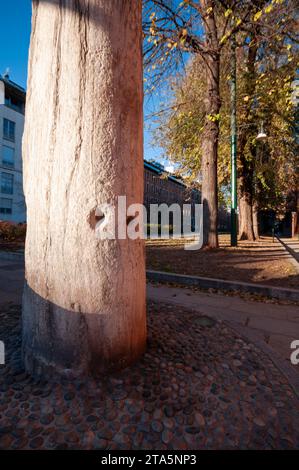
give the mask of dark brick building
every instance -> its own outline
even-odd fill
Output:
[[[182,180],[165,171],[163,166],[157,163],[153,162],[144,161],[144,204],[147,210],[148,216],[149,214],[150,204],[160,204],[165,203],[169,205],[176,203],[183,207],[183,204],[190,204],[192,205],[200,203],[201,198],[200,191],[196,189],[188,187]]]

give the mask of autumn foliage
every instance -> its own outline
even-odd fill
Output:
[[[23,242],[25,241],[26,231],[26,224],[17,224],[12,222],[6,221],[0,221],[0,242]]]

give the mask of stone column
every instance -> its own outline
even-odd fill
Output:
[[[143,202],[142,53],[141,0],[34,0],[33,7],[25,130],[23,143],[24,173],[24,188],[27,206],[28,226],[25,255],[26,269],[26,281],[23,300],[23,354],[26,370],[38,374],[60,373],[73,375],[99,374],[125,366],[135,360],[144,351],[146,338],[144,246],[142,240],[98,240],[95,233],[95,216],[97,207],[103,203],[117,203],[117,196],[126,195],[128,204]]]

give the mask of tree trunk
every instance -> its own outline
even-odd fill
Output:
[[[297,187],[296,192],[296,222],[295,231],[295,235],[299,235],[299,187]]]
[[[247,106],[243,103],[244,111],[243,122],[247,124],[247,126],[243,126],[239,133],[238,143],[239,165],[238,172],[240,176],[239,184],[240,202],[239,200],[240,222],[240,230],[239,235],[241,240],[248,240],[253,241],[255,238],[254,234],[252,209],[253,199],[253,194],[254,188],[253,184],[254,180],[253,176],[254,170],[253,165],[253,161],[248,158],[245,151],[249,133],[249,126],[251,125],[255,126],[257,124],[253,122],[253,115],[251,111],[252,104],[251,100],[254,95],[256,86],[256,80],[255,65],[258,49],[258,45],[256,36],[253,32],[250,38],[251,40],[248,49],[248,55],[246,64],[247,68],[244,78],[245,84],[245,93],[249,98]]]
[[[253,229],[255,241],[259,239],[259,231],[258,214],[258,207],[256,203],[253,203],[252,209],[253,225]]]
[[[251,172],[249,168],[244,164],[242,168],[243,172],[239,179],[240,193],[239,209],[240,213],[240,219],[239,236],[240,240],[245,240],[254,241],[255,239],[253,223],[253,218],[252,195],[252,183]]]
[[[146,338],[144,245],[141,240],[98,240],[95,234],[95,210],[102,203],[116,203],[117,196],[126,195],[128,204],[143,202],[142,57],[141,0],[41,0],[33,2],[33,10],[25,132],[23,145],[25,188],[28,216],[28,227],[26,245],[26,281],[23,300],[23,356],[26,369],[33,373],[57,373],[75,375],[97,374],[122,367],[132,362],[144,351]]]
[[[215,1],[205,0],[201,2],[204,11],[208,11],[212,8],[206,19],[205,24],[206,44],[210,51],[205,57],[207,90],[205,100],[205,110],[206,116],[203,134],[202,147],[202,188],[203,220],[203,246],[210,248],[218,248],[218,233],[217,229],[218,221],[218,183],[217,174],[218,152],[219,124],[219,114],[221,105],[220,94],[220,53],[218,49],[217,27],[214,15]]]

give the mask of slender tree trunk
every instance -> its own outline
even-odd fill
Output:
[[[251,169],[246,165],[244,163],[240,170],[241,174],[239,179],[240,195],[239,207],[240,215],[239,239],[244,240],[254,241],[255,239],[253,223],[253,209],[252,190],[252,186]]]
[[[23,356],[26,369],[34,373],[96,374],[127,365],[143,352],[146,338],[144,245],[141,240],[98,240],[95,234],[95,210],[102,203],[116,203],[117,196],[126,195],[128,204],[143,202],[142,84],[142,61],[141,0],[35,0],[33,10],[25,133],[23,145],[25,188],[28,216],[28,227],[26,245],[26,281],[23,300]]]
[[[247,64],[246,62],[247,69],[244,77],[245,85],[245,94],[249,98],[248,103],[244,111],[243,122],[247,123],[247,127],[244,127],[240,130],[238,142],[239,167],[238,172],[240,176],[239,181],[239,189],[240,199],[239,203],[240,219],[240,228],[239,235],[241,240],[248,240],[252,241],[255,239],[253,223],[253,202],[254,180],[253,175],[254,171],[253,167],[253,163],[246,154],[246,147],[249,129],[249,127],[252,123],[252,117],[251,108],[252,104],[251,100],[254,95],[256,84],[255,63],[257,55],[258,46],[256,37],[252,32],[250,44],[248,49]]]
[[[207,17],[205,23],[205,32],[207,45],[210,51],[205,57],[207,91],[205,99],[205,110],[206,116],[203,134],[202,147],[202,184],[203,222],[203,246],[210,248],[218,248],[218,184],[217,175],[218,153],[219,123],[219,114],[221,105],[220,94],[220,53],[218,49],[217,27],[214,13],[215,1],[202,1],[201,3],[205,12],[212,8],[211,12]]]
[[[257,202],[254,202],[252,208],[253,225],[253,229],[255,241],[259,239],[259,231],[258,214],[258,207],[256,203]]]
[[[298,235],[299,235],[299,187],[297,187],[296,192],[296,219],[295,234]]]

